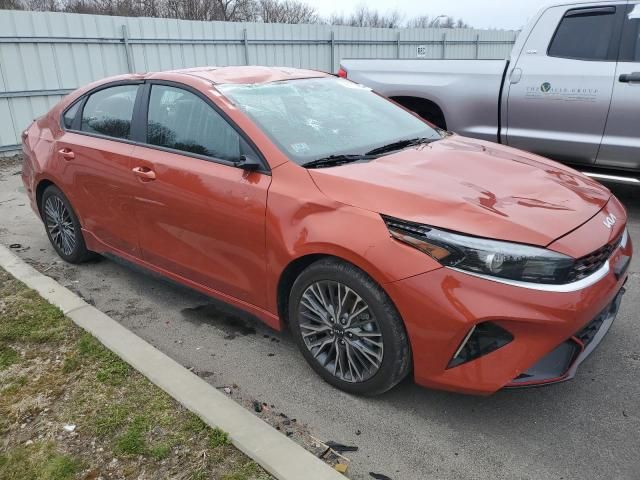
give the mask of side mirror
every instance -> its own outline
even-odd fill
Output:
[[[236,166],[244,170],[249,171],[256,171],[262,169],[262,164],[258,160],[251,156],[247,155],[240,155],[240,161],[236,162]]]

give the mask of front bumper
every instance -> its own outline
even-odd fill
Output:
[[[384,285],[404,320],[412,348],[415,382],[423,386],[474,394],[490,394],[504,387],[518,387],[538,385],[568,380],[574,376],[578,367],[601,341],[611,325],[620,304],[627,273],[620,265],[627,265],[632,255],[631,239],[617,249],[609,257],[605,274],[583,288],[571,291],[549,291],[530,289],[480,278],[448,268],[444,268]],[[448,363],[473,325],[490,321],[509,331],[515,337],[509,344],[476,359],[449,369]],[[602,320],[590,341],[581,345],[576,341],[597,320]]]
[[[618,293],[611,304],[606,307],[602,312],[578,332],[561,344],[531,367],[508,384],[505,388],[520,388],[553,384],[569,380],[574,377],[580,364],[593,352],[605,337],[616,318],[625,289],[623,287]]]

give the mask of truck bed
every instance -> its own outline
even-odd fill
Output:
[[[342,59],[341,66],[347,73],[349,79],[368,86],[387,97],[416,97],[425,99],[436,104],[442,111],[446,120],[448,129],[460,134],[493,141],[497,140],[498,126],[499,95],[504,72],[507,64],[507,60],[444,60],[410,59],[401,60],[391,59]]]

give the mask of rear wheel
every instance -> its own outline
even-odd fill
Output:
[[[350,393],[374,395],[382,393],[393,387],[407,375],[410,367],[410,349],[403,323],[393,304],[384,291],[364,272],[350,264],[333,259],[317,261],[303,271],[294,284],[291,293],[289,307],[289,316],[291,328],[302,353],[315,371],[329,383]]]
[[[91,258],[96,254],[87,250],[78,218],[65,195],[56,187],[52,185],[45,189],[42,196],[40,210],[49,240],[60,257],[70,263],[80,263]]]

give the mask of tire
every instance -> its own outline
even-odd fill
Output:
[[[93,258],[96,254],[88,250],[85,243],[78,218],[69,201],[63,193],[55,185],[49,185],[43,193],[41,200],[40,211],[47,235],[52,245],[60,257],[67,262],[74,264],[78,264]]]
[[[348,393],[367,395],[378,395],[394,387],[409,373],[411,362],[411,353],[405,328],[398,312],[388,296],[376,282],[364,272],[351,264],[335,259],[323,259],[312,264],[301,273],[294,283],[290,294],[289,309],[289,322],[294,337],[303,355],[312,368],[328,383]],[[337,307],[342,301],[340,312]]]

